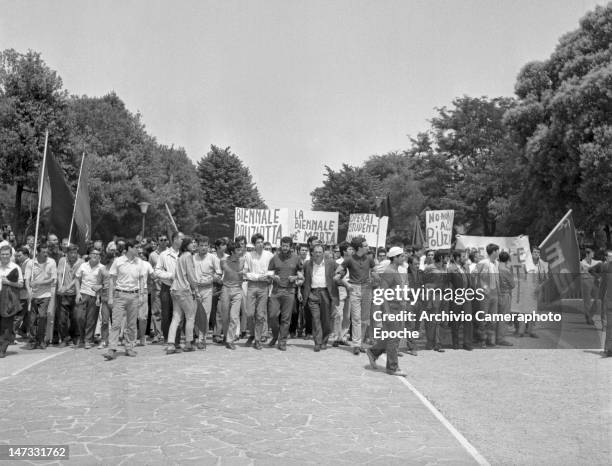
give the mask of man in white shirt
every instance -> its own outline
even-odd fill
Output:
[[[499,246],[491,243],[487,245],[486,250],[488,257],[480,261],[477,266],[477,286],[483,290],[485,298],[480,304],[481,308],[486,315],[498,314],[500,282],[497,261],[499,254]],[[486,338],[481,341],[481,347],[492,346],[496,346],[495,339],[497,325],[506,325],[505,321],[496,323],[490,322],[485,322],[483,330],[485,334]],[[484,337],[481,332],[481,339]]]
[[[135,243],[128,240],[125,244],[126,249],[124,255],[117,258],[113,261],[109,274],[110,276],[108,304],[112,311],[112,325],[110,333],[109,350],[104,356],[107,360],[117,359],[116,353],[119,341],[119,336],[123,319],[126,318],[125,341],[126,355],[133,357],[137,354],[133,349],[136,336],[137,319],[140,307],[145,298],[143,281],[144,277],[143,270],[143,261],[137,255],[137,249]]]
[[[205,320],[205,324],[197,325],[199,319],[196,317],[196,323],[198,336],[197,349],[206,350],[206,337],[209,327],[212,308],[213,294],[213,286],[216,279],[220,279],[221,275],[216,268],[215,254],[208,253],[210,240],[207,236],[196,235],[196,248],[197,254],[193,255],[197,283],[196,292],[196,299],[204,311],[205,315],[202,321]]]
[[[45,337],[47,324],[47,314],[52,294],[54,294],[57,277],[57,269],[55,261],[48,257],[48,248],[46,244],[39,244],[36,248],[37,254],[35,258],[28,262],[26,266],[25,279],[26,288],[28,292],[28,298],[31,303],[31,309],[29,315],[29,330],[30,340],[26,348],[32,350],[36,348],[45,349],[46,347]]]
[[[245,256],[244,273],[248,283],[247,294],[247,304],[246,309],[248,330],[251,332],[245,346],[249,346],[254,343],[254,348],[258,350],[262,349],[261,341],[265,320],[267,316],[268,286],[271,281],[271,274],[268,270],[270,261],[273,257],[273,253],[264,250],[264,238],[262,234],[257,233],[252,236],[251,241],[254,246],[254,251],[248,252]]]
[[[19,299],[19,294],[17,290],[23,286],[23,281],[22,270],[18,265],[11,261],[11,247],[8,245],[0,247],[0,358],[5,358],[8,346],[14,341],[14,316],[20,311],[21,307]]]
[[[94,343],[94,334],[99,314],[98,299],[98,292],[102,289],[103,281],[103,266],[100,262],[101,254],[101,249],[92,249],[89,253],[89,261],[81,264],[76,273],[76,305],[77,321],[79,326],[81,341],[84,345],[85,349],[90,349]]]
[[[168,333],[172,318],[173,312],[173,305],[170,290],[174,279],[176,266],[179,254],[180,246],[184,237],[183,233],[175,232],[172,239],[172,246],[160,253],[155,269],[155,276],[161,280],[160,300],[161,304],[161,320],[163,337],[167,343],[168,340]],[[179,337],[174,341],[180,341],[180,332],[181,327],[180,324],[177,331]]]

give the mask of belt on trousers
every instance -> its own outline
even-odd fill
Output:
[[[126,290],[118,289],[115,291],[128,294],[135,294],[139,292],[139,290]]]
[[[325,287],[318,287],[316,288],[311,288],[311,291],[317,291],[321,290],[319,291],[327,290],[327,288]]]

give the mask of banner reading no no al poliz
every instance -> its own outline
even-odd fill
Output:
[[[451,248],[452,233],[454,217],[454,210],[435,210],[435,211],[426,211],[426,228],[427,248],[432,250],[447,249]]]

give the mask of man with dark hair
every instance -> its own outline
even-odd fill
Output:
[[[343,278],[335,280],[337,284],[339,293],[339,302],[333,317],[334,325],[334,331],[336,339],[332,346],[336,347],[340,345],[347,346],[347,341],[349,330],[351,324],[350,311],[350,303],[348,299],[350,284],[347,282],[351,274],[347,271]],[[338,266],[347,258],[353,255],[354,249],[348,242],[344,241],[338,247],[341,257],[335,261]]]
[[[429,319],[425,321],[426,339],[427,337],[426,349],[442,353],[446,351],[442,348],[439,331],[441,325],[432,319],[441,312],[443,301],[442,296],[448,283],[448,279],[444,256],[441,251],[435,250],[433,256],[433,263],[427,264],[423,273],[423,280],[425,287],[425,291],[429,293],[426,305],[428,310]]]
[[[163,341],[163,334],[161,302],[160,296],[161,290],[161,281],[158,277],[154,275],[153,285],[151,291],[151,319],[154,335],[153,339],[151,343],[156,344],[161,338]],[[158,263],[160,254],[168,248],[169,241],[167,235],[159,235],[156,249],[151,252],[148,260],[154,271]]]
[[[220,301],[223,285],[222,276],[223,272],[221,266],[221,262],[229,256],[225,252],[227,247],[228,241],[226,238],[219,238],[214,242],[216,252],[213,258],[216,275],[213,284],[213,292],[211,316],[210,319],[213,325],[213,342],[220,344],[223,344],[223,314],[221,310]]]
[[[585,248],[585,256],[580,263],[581,275],[581,286],[583,305],[583,311],[587,325],[594,325],[593,317],[596,311],[598,290],[598,284],[594,276],[589,273],[589,269],[600,263],[594,259],[594,251],[590,248]]]
[[[250,335],[245,346],[249,346],[254,342],[254,348],[258,350],[262,350],[261,340],[267,315],[268,291],[268,286],[271,280],[268,271],[269,264],[273,257],[272,253],[263,249],[264,239],[263,234],[257,233],[252,236],[251,241],[254,246],[254,250],[245,255],[244,270],[245,276],[248,282],[247,295],[247,323],[249,327]]]
[[[357,355],[361,352],[365,352],[362,339],[366,337],[370,319],[370,313],[372,301],[372,280],[378,280],[378,275],[375,271],[375,262],[373,258],[368,255],[369,249],[366,239],[362,237],[356,237],[351,240],[351,245],[355,251],[353,255],[347,258],[341,263],[337,269],[335,277],[336,281],[341,280],[345,273],[349,271],[349,277],[348,282],[350,287],[349,291],[352,325],[352,334],[353,354]]]
[[[303,337],[308,340],[312,335],[312,318],[306,302],[308,298],[302,291],[303,287],[303,282],[297,280],[296,285],[296,289],[297,293],[292,314],[290,326],[290,338]],[[303,244],[298,246],[298,255],[302,263],[302,267],[310,258],[310,250],[308,245]]]
[[[329,337],[333,330],[331,323],[332,311],[338,304],[338,291],[337,286],[334,280],[335,264],[334,260],[325,260],[324,255],[323,246],[320,244],[315,244],[312,249],[312,257],[304,265],[304,298],[308,304],[309,309],[312,316],[314,347],[315,352],[326,349]]]
[[[184,237],[183,233],[179,232],[174,232],[172,239],[172,245],[160,253],[154,272],[156,277],[161,281],[160,297],[161,309],[161,323],[163,336],[166,342],[168,341],[168,333],[173,313],[173,305],[170,290],[172,286],[173,282],[181,244]],[[180,335],[181,327],[179,326],[177,330],[178,335],[174,341],[180,341]]]
[[[601,278],[601,291],[603,311],[606,313],[605,325],[606,331],[606,338],[604,344],[604,357],[612,357],[612,250],[607,250],[606,253],[605,262],[601,262],[590,268],[588,272]]]
[[[515,286],[515,279],[511,268],[509,264],[510,256],[506,250],[499,253],[499,262],[498,266],[499,272],[499,295],[498,314],[511,314],[512,291]],[[506,331],[507,327],[506,322],[497,322],[495,326],[496,336],[496,345],[505,346],[513,346],[513,344],[505,339]]]
[[[207,236],[195,235],[197,254],[194,255],[194,264],[197,284],[196,289],[196,297],[197,303],[205,313],[204,319],[200,319],[206,321],[206,325],[201,328],[202,324],[198,324],[198,317],[196,317],[196,321],[198,336],[197,349],[206,350],[206,335],[209,329],[213,296],[213,285],[216,277],[215,260],[215,254],[209,253],[209,247],[210,241]],[[198,312],[203,312],[198,309],[196,316]]]
[[[57,279],[57,269],[55,261],[48,257],[48,246],[42,242],[36,248],[37,255],[26,266],[25,281],[28,294],[28,298],[31,302],[31,307],[30,314],[28,318],[30,327],[29,328],[30,341],[26,349],[34,349],[38,347],[42,349],[46,348],[45,338],[47,323],[47,313],[52,294],[55,294],[55,287]]]
[[[273,336],[269,346],[273,347],[278,339],[278,348],[282,351],[286,351],[286,344],[288,336],[292,310],[294,305],[296,283],[299,279],[303,279],[302,271],[303,267],[302,263],[297,254],[293,253],[291,249],[293,242],[291,237],[283,237],[281,240],[281,249],[271,260],[269,264],[269,274],[273,280],[273,287],[269,302],[269,321]],[[279,326],[279,314],[280,316],[280,329]]]
[[[99,314],[97,303],[97,298],[102,287],[103,283],[103,265],[100,263],[101,251],[95,248],[89,251],[89,261],[81,264],[76,273],[76,319],[78,324],[81,341],[84,345],[85,349],[90,349],[94,343],[94,334]]]
[[[243,295],[242,288],[244,265],[244,258],[240,244],[233,241],[229,241],[226,250],[229,256],[221,261],[221,265],[223,273],[223,286],[221,298],[221,308],[223,319],[223,329],[225,336],[225,345],[227,349],[234,350],[236,349],[234,342],[239,326],[240,310]]]
[[[125,338],[125,355],[133,357],[137,354],[133,349],[136,338],[137,319],[139,312],[139,308],[145,298],[143,281],[144,277],[143,270],[143,261],[138,257],[135,243],[128,240],[125,244],[125,254],[115,259],[110,269],[110,278],[108,304],[112,311],[112,325],[110,333],[109,351],[103,356],[108,360],[116,359],[116,355],[122,323],[126,319]]]
[[[482,309],[486,315],[493,315],[498,313],[500,284],[499,275],[499,269],[497,264],[497,260],[499,255],[499,247],[495,244],[487,244],[486,251],[488,257],[479,262],[476,270],[477,286],[482,289],[485,297],[480,304]],[[493,322],[485,322],[484,327],[484,336],[481,332],[481,345],[484,349],[487,346],[495,346],[495,327]]]
[[[4,358],[8,347],[14,340],[14,317],[21,309],[18,290],[23,286],[23,279],[21,267],[11,261],[11,257],[12,249],[10,245],[6,244],[0,247],[0,358]]]
[[[386,352],[387,354],[386,372],[391,375],[406,377],[404,376],[408,375],[399,368],[398,359],[399,338],[391,336],[387,338],[377,340],[371,348],[366,350],[366,353],[373,369],[377,369],[376,361],[380,355]],[[398,268],[405,260],[405,255],[402,248],[398,247],[392,247],[386,256],[390,259],[390,263],[381,275],[381,288],[395,291],[397,287],[403,288],[407,283],[404,274],[399,273]],[[382,305],[383,311],[383,315],[400,314],[406,310],[406,301],[394,299],[384,299]],[[399,332],[403,330],[404,324],[402,321],[383,319],[383,330],[390,332]]]
[[[465,268],[466,252],[453,251],[451,262],[448,267],[448,279],[455,296],[460,292],[464,297],[466,290],[473,289],[471,281],[471,276]],[[472,322],[465,318],[461,320],[451,322],[451,330],[453,349],[459,349],[459,328],[463,326],[463,349],[469,351],[473,351],[472,340],[473,329]],[[471,300],[467,300],[459,305],[456,298],[450,304],[450,309],[451,313],[464,317],[472,314]]]
[[[78,256],[78,246],[70,244],[65,248],[66,255],[60,258],[57,268],[57,302],[55,322],[55,331],[59,343],[59,347],[64,347],[72,341],[75,346],[79,344],[79,338],[84,338],[84,335],[80,335],[76,309],[76,296],[77,292],[76,287],[76,274],[83,261]]]
[[[28,293],[24,283],[24,286],[19,291],[19,295],[21,306],[21,310],[15,317],[15,328],[17,333],[24,338],[27,336],[28,326],[29,326],[28,319]],[[25,273],[27,265],[30,261],[30,251],[25,245],[16,249],[15,256],[15,263],[21,268],[23,277],[25,283]]]

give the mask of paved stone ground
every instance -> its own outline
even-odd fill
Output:
[[[65,463],[88,464],[265,464],[475,464],[474,460],[397,378],[366,369],[367,359],[336,348],[314,354],[311,341],[295,340],[286,353],[267,348],[260,352],[240,346],[234,352],[209,344],[209,350],[166,356],[159,346],[140,347],[136,358],[121,357],[111,362],[103,361],[101,350],[71,350],[14,376],[5,373],[0,404],[2,439],[10,444],[70,444],[71,460]],[[4,359],[14,364],[23,352],[13,346],[11,350],[20,352]],[[42,357],[60,350],[49,348],[44,352],[36,350]]]
[[[358,357],[337,348],[314,354],[311,341],[292,340],[287,353],[267,348],[260,352],[239,345],[235,352],[210,344],[208,351],[166,356],[158,345],[138,349],[138,357],[104,361],[101,350],[59,350],[55,348],[27,352],[13,345],[9,356],[0,363],[0,441],[11,444],[70,444],[72,459],[65,464],[387,464],[476,464],[458,442],[397,378],[368,369],[365,354]],[[404,355],[399,364],[409,372],[408,380],[436,406],[491,464],[610,464],[612,460],[612,359],[602,359],[597,351],[516,349],[496,348],[469,352],[448,350],[443,354],[423,350],[418,357]],[[13,376],[19,368],[60,351],[59,355]]]

